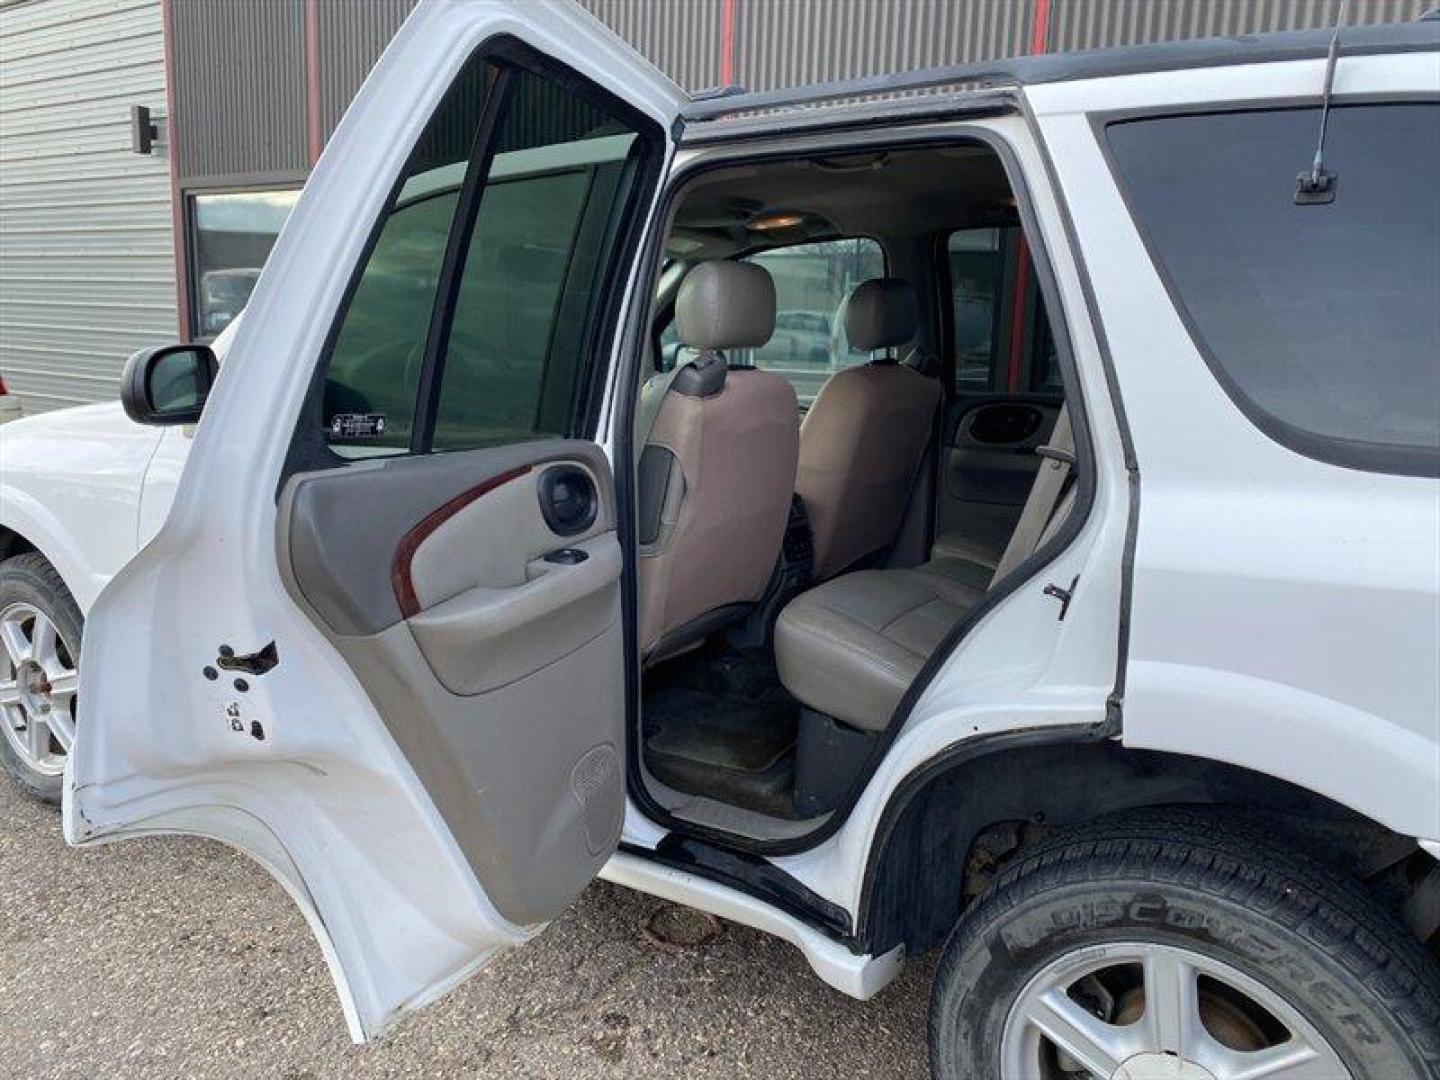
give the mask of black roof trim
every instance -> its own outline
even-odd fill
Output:
[[[1207,67],[1324,58],[1334,29],[1313,30],[1185,40],[1143,45],[1046,54],[926,69],[754,93],[734,93],[690,101],[681,114],[685,124],[715,120],[741,113],[817,105],[837,99],[931,89],[960,84],[1024,86],[1121,75]],[[1341,39],[1341,56],[1440,50],[1440,23],[1429,20],[1406,23],[1343,27]]]

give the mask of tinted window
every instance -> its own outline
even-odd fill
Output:
[[[990,390],[1000,351],[1003,285],[1006,279],[1007,230],[999,228],[962,229],[950,235],[947,247],[952,294],[953,346],[957,389],[979,391]]]
[[[1301,206],[1294,203],[1295,176],[1312,161],[1318,129],[1318,109],[1303,109],[1168,117],[1113,123],[1107,129],[1108,144],[1138,225],[1195,339],[1228,392],[1264,430],[1296,450],[1342,464],[1405,472],[1434,472],[1440,462],[1440,117],[1440,105],[1415,103],[1338,107],[1331,112],[1324,161],[1339,178],[1333,204]]]
[[[534,74],[517,72],[511,104],[495,136],[504,151],[496,156],[475,224],[457,299],[448,350],[444,361],[434,439],[435,449],[457,449],[526,438],[578,434],[584,402],[594,307],[607,265],[604,252],[613,240],[613,227],[628,189],[626,164],[636,137],[604,112],[572,97]]]
[[[463,260],[445,342],[430,342],[437,290],[451,235],[464,227],[456,214],[486,96],[495,85],[496,69],[477,61],[452,88],[418,144],[338,331],[326,373],[325,422],[331,447],[346,457],[403,452],[425,441],[414,436],[423,367],[432,353],[438,378],[433,437],[426,449],[454,450],[538,437],[578,434],[593,360],[598,292],[609,270],[617,224],[635,177],[636,135],[606,113],[540,76],[516,69],[492,138],[495,149],[472,225],[465,235]]]

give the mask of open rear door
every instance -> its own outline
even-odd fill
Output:
[[[561,912],[615,850],[623,818],[624,650],[617,512],[609,461],[596,435],[621,308],[669,149],[680,92],[578,7],[525,0],[424,0],[374,70],[319,162],[264,271],[201,423],[168,523],[98,598],[85,632],[78,741],[68,765],[64,830],[74,845],[165,832],[213,836],[264,863],[300,904],[322,944],[357,1040],[380,1032],[399,1014],[436,996]]]

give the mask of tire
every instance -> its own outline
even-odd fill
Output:
[[[60,654],[73,669],[78,662],[83,625],[83,617],[70,592],[52,565],[38,553],[28,552],[11,557],[0,563],[0,617],[9,612],[32,610],[39,612],[53,624],[62,645]],[[0,732],[0,769],[10,776],[24,793],[40,801],[55,805],[60,804],[63,778],[57,771],[39,771],[19,753],[5,732]],[[0,681],[13,680],[14,670],[8,650],[0,651]],[[10,707],[0,705],[0,723],[11,725]],[[68,707],[73,710],[73,693]]]
[[[1179,810],[1109,818],[1058,834],[1008,867],[956,926],[938,966],[931,997],[929,1050],[936,1079],[1039,1080],[1092,1074],[1066,1071],[1084,1059],[1062,1054],[1044,1030],[1070,1032],[1052,1018],[1083,1012],[1082,1032],[1100,1031],[1111,1054],[1096,1052],[1100,1075],[1224,1076],[1209,1054],[1280,1053],[1312,1044],[1319,1054],[1308,1075],[1348,1072],[1354,1079],[1417,1080],[1440,1077],[1440,963],[1357,883],[1241,822]],[[1196,1009],[1175,1005],[1173,1016],[1203,1016],[1198,1027],[1165,1026],[1166,1002],[1191,999],[1148,990],[1166,970],[1185,971],[1171,983],[1196,988]],[[1169,1054],[1215,1071],[1170,1072],[1149,1043],[1138,1056],[1126,1057],[1149,1038],[1167,1045],[1163,1031],[1188,1033],[1170,1040],[1185,1047]],[[1242,1016],[1226,1027],[1232,991]],[[1139,1008],[1120,1008],[1127,994],[1140,997]],[[1130,1071],[1115,1069],[1110,1061],[1131,1062]],[[1132,949],[1142,962],[1124,964]]]

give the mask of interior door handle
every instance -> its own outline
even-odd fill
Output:
[[[570,547],[553,551],[543,556],[544,562],[560,565],[575,565],[586,561],[589,557],[587,552],[582,549]]]

